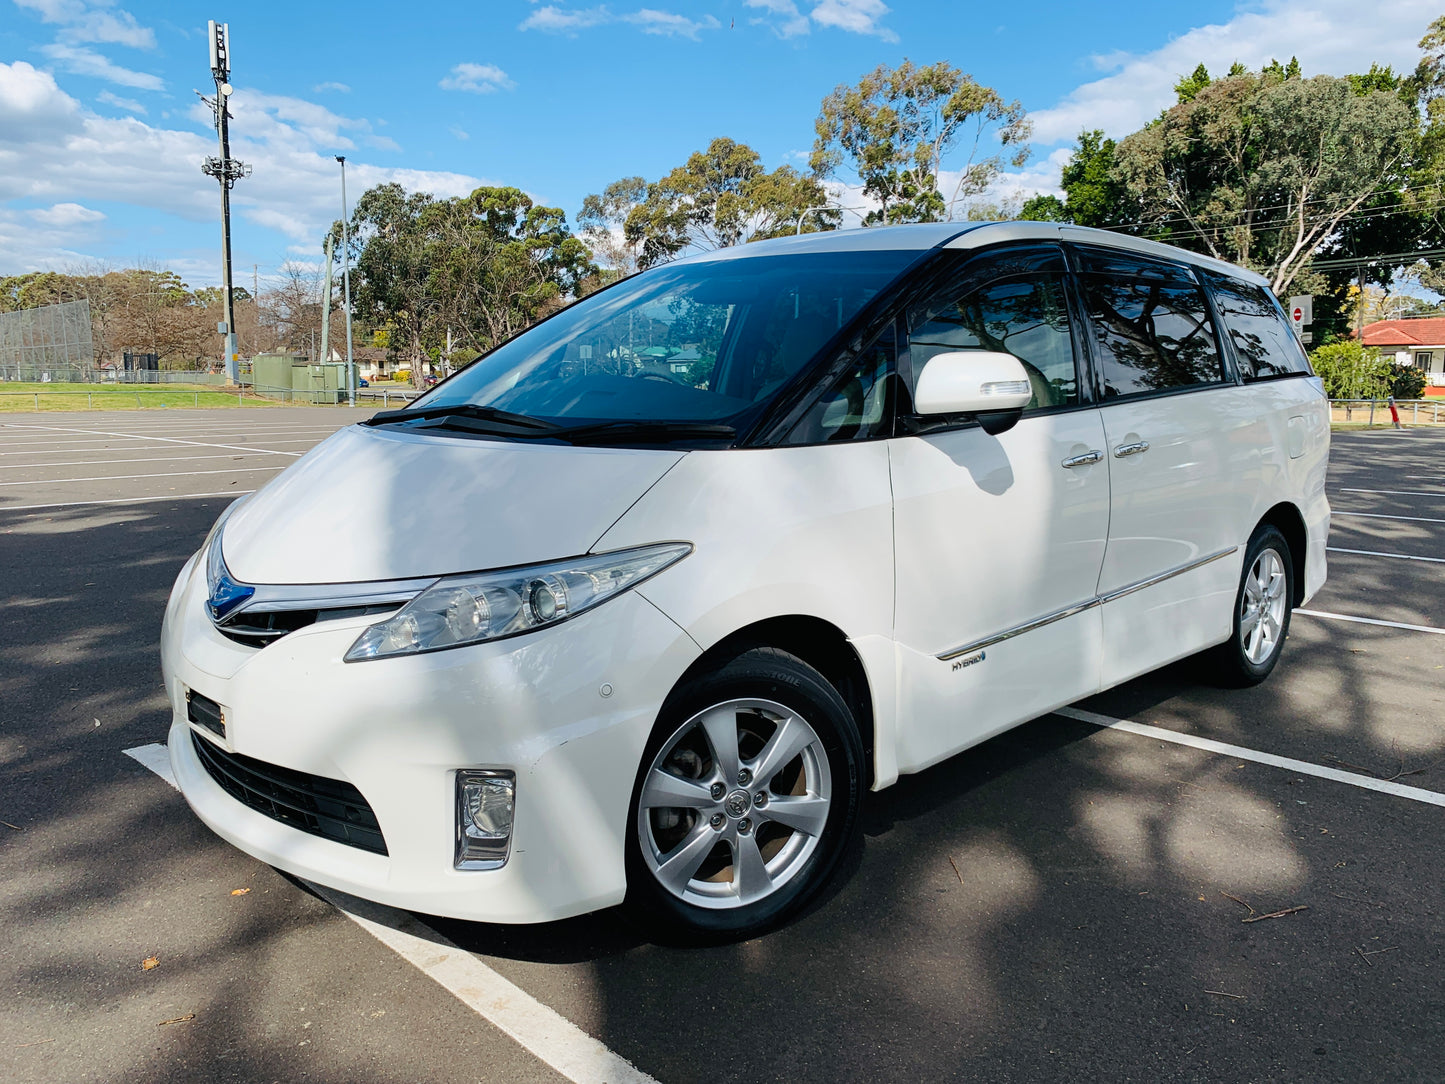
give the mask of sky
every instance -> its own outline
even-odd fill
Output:
[[[1125,136],[1173,102],[1172,84],[1202,61],[1215,73],[1297,55],[1306,75],[1366,71],[1372,62],[1413,70],[1421,35],[1445,7],[1439,0],[1254,0],[1250,2],[1135,0],[1083,3],[949,0],[644,0],[583,4],[528,0],[438,0],[420,7],[358,0],[345,7],[257,0],[229,8],[159,0],[0,0],[0,275],[85,266],[170,266],[195,288],[220,282],[219,186],[199,168],[217,150],[211,113],[193,91],[211,93],[206,20],[230,23],[232,153],[253,168],[232,194],[235,277],[238,285],[265,284],[287,260],[316,264],[325,230],[341,214],[340,154],[346,156],[348,196],[387,180],[440,196],[463,195],[481,184],[512,184],[574,219],[584,197],[622,176],[659,177],[720,135],[750,144],[768,166],[805,165],[821,98],[879,65],[945,60],[1028,109],[1034,123],[1033,159],[1003,180],[1000,196],[1056,191],[1060,168],[1081,128]]]

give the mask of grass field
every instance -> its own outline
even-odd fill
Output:
[[[165,386],[4,382],[0,384],[0,412],[15,412],[173,408],[263,406],[293,405],[211,385],[169,385]],[[294,405],[311,405],[303,402]]]

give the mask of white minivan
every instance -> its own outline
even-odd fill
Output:
[[[1139,239],[1057,224],[920,225],[804,235],[717,251],[649,270],[587,297],[504,344],[409,405],[339,431],[222,516],[174,586],[162,638],[173,770],[191,807],[219,835],[274,867],[359,896],[426,913],[503,923],[543,922],[621,903],[684,933],[740,936],[794,914],[827,878],[854,834],[863,795],[1054,709],[1196,652],[1229,684],[1260,682],[1278,661],[1291,614],[1326,578],[1328,403],[1265,280],[1235,266]]]

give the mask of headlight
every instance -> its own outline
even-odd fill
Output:
[[[213,621],[220,621],[255,593],[255,587],[239,583],[232,578],[225,564],[222,554],[222,536],[224,523],[245,498],[229,505],[215,523],[204,545],[207,581],[207,606]]]
[[[501,639],[561,622],[598,605],[653,576],[692,552],[689,543],[667,543],[578,558],[529,568],[465,574],[440,579],[387,620],[366,628],[345,655],[347,662],[432,651]]]

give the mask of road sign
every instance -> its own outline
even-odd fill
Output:
[[[1291,318],[1291,322],[1296,331],[1301,331],[1312,324],[1312,295],[1294,295],[1289,298],[1288,312]]]

